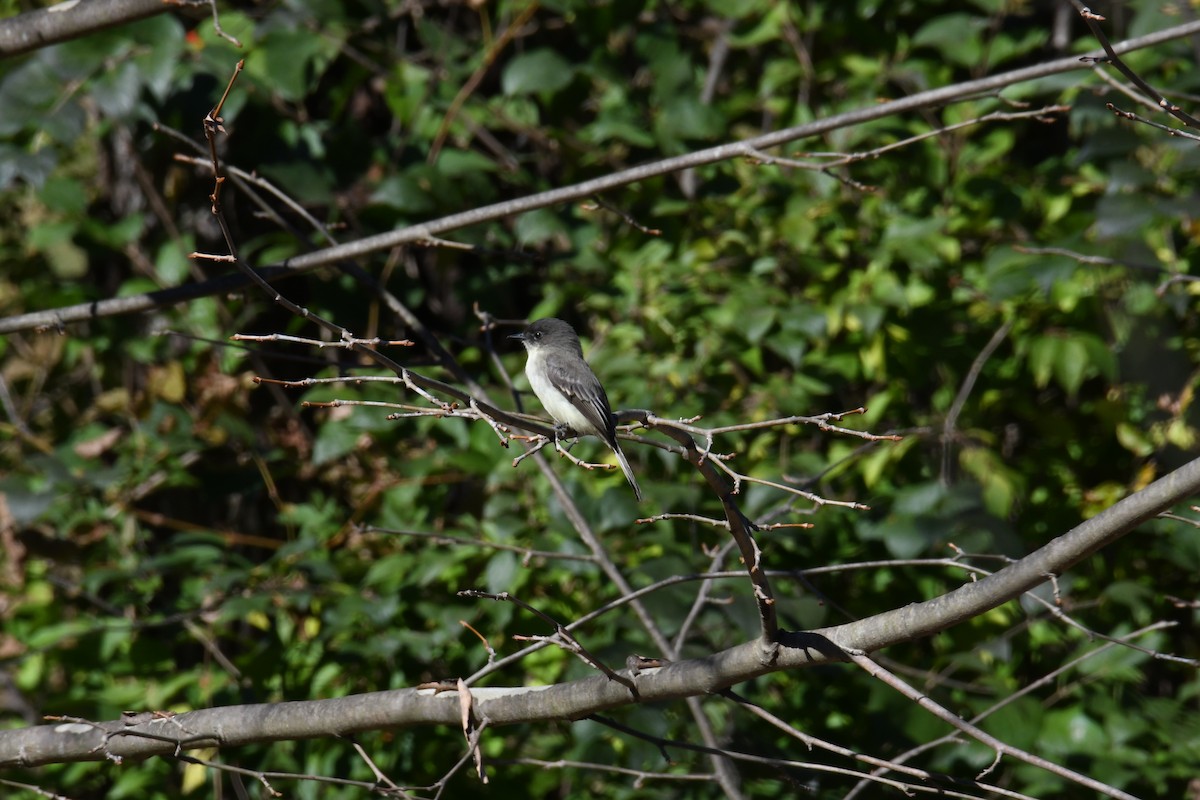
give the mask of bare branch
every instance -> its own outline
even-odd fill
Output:
[[[160,0],[77,0],[31,11],[0,20],[0,59],[14,56],[111,27],[146,18],[171,10],[171,5]]]
[[[948,484],[951,479],[950,463],[952,458],[954,434],[957,424],[957,420],[986,362],[1007,336],[1013,326],[1013,319],[1005,321],[995,332],[973,361],[945,418],[942,434],[942,468],[941,481]]]
[[[1011,85],[1084,68],[1078,57],[1073,56],[997,75],[922,92],[738,142],[734,142],[616,172],[574,185],[482,207],[301,255],[273,267],[259,268],[263,278],[270,281],[383,250],[434,239],[439,234],[557,204],[578,201],[620,187],[679,170],[742,157],[753,157],[754,152],[892,115],[948,103],[981,94],[993,93]],[[0,320],[0,334],[31,329],[58,329],[70,323],[116,314],[143,312],[164,305],[244,287],[250,279],[227,277],[202,284],[14,316]],[[1200,21],[1194,21],[1120,43],[1112,48],[1115,53],[1125,53],[1200,33]],[[1085,57],[1099,58],[1104,51],[1094,51]]]
[[[697,691],[712,692],[775,670],[802,668],[846,659],[848,653],[863,653],[935,633],[1007,601],[1045,580],[1046,574],[1059,574],[1092,552],[1200,491],[1200,458],[1167,475],[1136,494],[1122,500],[1027,557],[982,580],[966,584],[940,597],[843,625],[807,633],[781,633],[772,661],[763,663],[761,641],[757,639],[701,659],[674,662],[639,672],[638,690],[643,702],[688,697]],[[65,721],[60,724],[0,732],[0,767],[173,754],[179,749],[230,746],[429,723],[454,724],[459,714],[456,698],[445,699],[432,689],[406,689],[325,700],[205,709],[174,716],[171,725],[156,717],[129,726],[123,721],[96,723]],[[475,688],[472,694],[492,726],[544,719],[576,718],[629,702],[628,688],[598,676],[552,687]]]
[[[865,655],[850,651],[850,658],[868,673],[917,703],[924,709],[943,721],[996,751],[998,760],[1001,755],[1007,755],[1015,759],[1041,768],[1054,774],[1104,795],[1122,800],[1138,800],[1134,796],[1085,775],[1013,746],[987,733],[936,703],[928,696],[918,691]],[[993,762],[992,766],[980,774],[980,778],[992,771],[997,762]]]
[[[1190,127],[1200,128],[1200,121],[1183,111],[1179,106],[1172,103],[1163,95],[1148,84],[1119,57],[1117,48],[1112,46],[1099,23],[1106,19],[1092,12],[1078,0],[1071,0],[1095,38],[1099,41],[1105,53],[1105,57],[1086,55],[1080,58],[1081,62],[1089,63],[1102,62],[1111,64],[1119,71],[1145,95],[1157,99],[1158,106]]]

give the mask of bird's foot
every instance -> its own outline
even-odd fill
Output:
[[[556,450],[567,452],[573,447],[577,438],[575,431],[565,424],[560,423],[555,425],[554,430],[554,442]]]

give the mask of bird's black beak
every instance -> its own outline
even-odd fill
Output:
[[[524,332],[520,332],[509,335],[507,338],[512,339],[523,341],[526,337]]]

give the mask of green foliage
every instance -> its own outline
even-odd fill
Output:
[[[558,315],[575,322],[615,404],[718,426],[866,407],[838,424],[906,438],[878,444],[801,425],[724,434],[715,444],[745,474],[871,508],[810,507],[766,486],[745,486],[743,505],[756,519],[815,524],[760,533],[768,568],[792,569],[877,560],[1028,553],[1197,454],[1198,284],[1184,279],[1200,244],[1191,195],[1199,162],[1192,145],[1113,117],[1104,102],[1128,103],[1083,70],[951,105],[852,126],[781,149],[800,160],[876,149],[1024,103],[1073,105],[1059,121],[1002,120],[946,131],[827,173],[740,159],[629,185],[587,205],[557,206],[444,234],[478,251],[423,246],[362,261],[503,405],[510,403],[471,306],[503,319]],[[516,651],[513,634],[546,634],[545,624],[512,606],[456,597],[466,587],[510,592],[564,622],[619,596],[595,563],[510,552],[495,544],[578,557],[586,552],[532,461],[517,464],[490,428],[458,419],[394,419],[377,406],[300,407],[300,401],[420,402],[399,384],[364,383],[281,390],[251,380],[379,374],[355,356],[285,343],[228,343],[232,333],[319,334],[252,290],[0,340],[6,411],[0,426],[0,493],[16,534],[0,541],[0,664],[19,698],[0,712],[5,728],[33,724],[45,713],[111,720],[130,707],[180,711],[217,705],[337,696],[472,674],[487,662],[475,629],[503,656]],[[223,110],[222,159],[269,178],[346,241],[621,169],[1052,57],[1050,11],[1022,3],[606,3],[544,2],[508,36],[525,3],[422,5],[422,13],[368,4],[279,4],[220,16],[240,50],[201,23],[165,14],[0,63],[0,315],[5,317],[203,280],[225,269],[187,254],[225,251],[209,210],[212,175],[173,156],[208,156],[154,130],[155,122],[202,143],[201,125],[242,57],[247,63]],[[1191,709],[1200,687],[1188,669],[1114,647],[982,721],[996,735],[1139,795],[1180,796],[1200,764],[1200,732]],[[1009,605],[886,655],[921,672],[909,679],[968,718],[1098,645],[1029,600]],[[626,447],[651,502],[636,507],[621,477],[551,464],[634,585],[704,570],[721,531],[679,519],[635,526],[631,520],[668,510],[714,516],[720,512],[694,472],[662,450]],[[1079,623],[1115,636],[1163,619],[1195,621],[1163,598],[1192,596],[1200,558],[1195,532],[1163,520],[1060,577],[1059,593]],[[949,731],[910,702],[845,667],[767,676],[738,690],[807,733],[887,757]],[[812,578],[776,581],[781,619],[793,629],[833,624],[942,594],[971,579],[957,568],[893,564]],[[707,770],[703,756],[658,748],[591,722],[487,730],[482,743],[490,757],[568,758],[657,772]],[[139,765],[66,764],[23,776],[67,796],[163,798],[233,792],[228,776],[156,759]],[[717,797],[712,785],[503,764],[489,769],[492,796]],[[411,334],[364,285],[330,269],[278,284],[290,299],[367,337]],[[382,771],[409,786],[436,781],[463,751],[461,732],[425,728],[363,737]],[[308,741],[217,755],[245,767],[375,780],[344,741]],[[683,655],[703,655],[756,634],[746,581],[722,581],[691,627]],[[262,266],[324,242],[280,229],[228,182],[223,193],[242,257]],[[656,647],[625,606],[586,625],[580,639],[613,665]],[[740,751],[794,754],[796,741],[713,698],[704,706]],[[1196,93],[1190,47],[1174,42],[1130,57],[1165,92]],[[742,765],[748,795],[842,795],[845,781]],[[498,685],[545,684],[588,674],[575,659],[549,647],[487,679]],[[621,722],[656,736],[697,740],[683,706],[620,709]],[[994,778],[1031,796],[1090,797],[1044,772],[1004,760]],[[682,583],[645,599],[670,636],[690,613],[697,586]],[[974,776],[994,759],[981,745],[935,749],[920,766]],[[1129,33],[1173,25],[1162,3],[1127,4]],[[359,789],[279,783],[301,797],[360,797]],[[1195,655],[1189,637],[1159,632],[1140,645]],[[387,353],[445,381],[422,346]],[[449,787],[459,794],[483,791],[465,769]],[[498,364],[519,375],[521,354],[501,348]],[[603,448],[585,439],[573,453],[599,461]],[[1095,47],[1077,24],[1075,50]],[[1009,332],[982,361],[995,332]]]

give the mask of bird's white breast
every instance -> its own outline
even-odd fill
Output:
[[[530,351],[526,366],[525,372],[533,391],[545,409],[556,422],[565,424],[579,434],[601,435],[590,421],[557,389],[545,377],[541,362],[545,354],[535,349]]]

